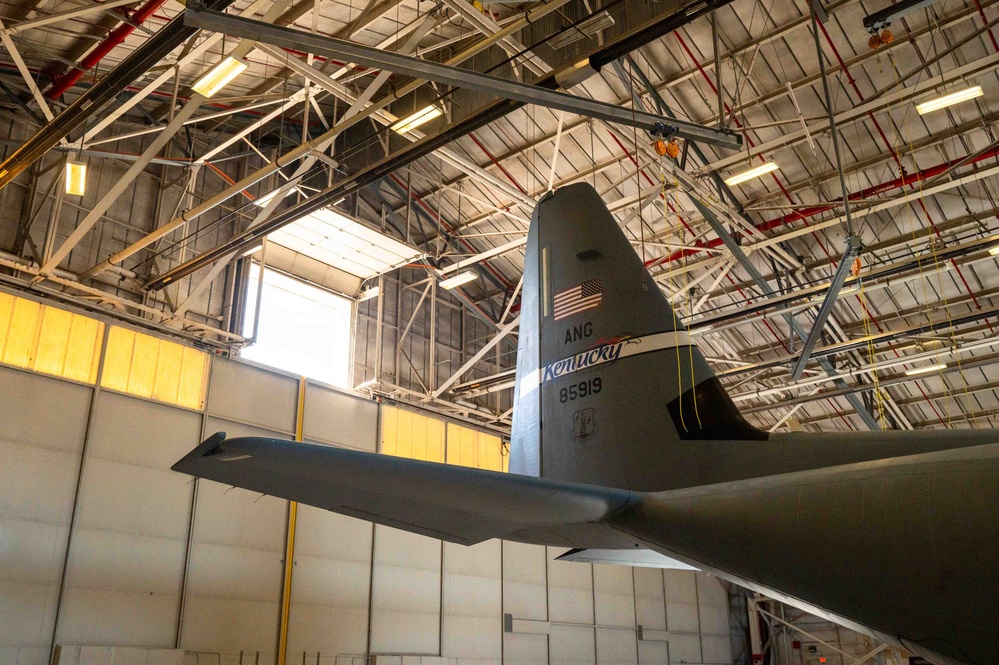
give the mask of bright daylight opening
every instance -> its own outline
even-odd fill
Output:
[[[341,387],[349,387],[350,340],[352,304],[350,300],[265,267],[257,343],[242,350],[241,357]],[[249,337],[253,335],[255,310],[260,264],[255,264],[251,272],[247,297],[247,314],[242,335]]]

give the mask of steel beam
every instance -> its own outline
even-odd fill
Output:
[[[455,372],[432,393],[433,398],[438,398],[452,385],[477,363],[492,349],[516,328],[519,327],[519,316],[506,325],[460,368]]]
[[[874,32],[890,25],[893,21],[898,20],[909,14],[935,3],[937,0],[902,0],[882,10],[868,15],[864,17],[863,22],[864,27],[870,32]]]
[[[199,107],[204,98],[195,92],[191,99],[185,106],[153,141],[143,153],[114,184],[80,223],[59,249],[45,262],[40,271],[42,275],[51,274],[58,265],[87,234],[104,214],[132,182],[171,139],[178,130],[182,128],[185,122]]]
[[[829,125],[834,151],[835,161],[839,179],[846,226],[848,233],[853,237],[854,229],[849,196],[844,173],[840,146],[839,133],[836,122],[829,82],[825,69],[824,53],[821,47],[819,35],[817,0],[812,0],[810,11],[813,36],[821,78]],[[807,127],[802,119],[802,129],[810,143],[812,140]],[[792,99],[797,107],[797,102],[792,94]],[[848,244],[847,252],[851,251]]]
[[[731,131],[712,128],[676,119],[665,122],[664,118],[653,114],[625,109],[612,104],[580,97],[556,90],[514,81],[368,47],[338,39],[319,36],[302,31],[277,26],[208,9],[192,1],[185,12],[185,21],[187,25],[266,43],[285,48],[305,50],[315,54],[348,61],[457,87],[471,89],[527,104],[535,104],[584,116],[636,127],[654,133],[662,131],[667,124],[676,128],[674,134],[683,138],[693,139],[721,147],[739,149],[743,143],[741,135]]]
[[[4,160],[0,165],[0,188],[4,187],[38,159],[107,105],[128,85],[147,72],[178,46],[193,35],[198,29],[185,24],[182,17],[178,16],[161,28],[151,37],[133,51],[96,83]],[[215,9],[225,9],[233,0],[209,0]]]
[[[235,249],[252,245],[262,236],[295,221],[299,218],[329,205],[373,183],[467,134],[523,107],[524,103],[506,98],[499,98],[471,116],[446,128],[439,133],[427,136],[387,157],[362,169],[348,178],[331,186],[270,220],[259,229],[245,232],[236,236],[192,260],[177,266],[148,284],[147,289],[158,290],[227,255]],[[608,54],[615,54],[612,60],[641,45],[679,28],[703,16],[712,9],[728,4],[731,0],[706,0],[696,6],[685,10],[679,6],[672,13],[661,13],[656,19],[600,48],[579,63],[561,68],[538,81],[537,85],[552,89],[561,75],[576,72],[588,62],[591,69],[609,61]]]
[[[775,291],[748,259],[745,254],[709,208],[692,196],[691,200],[722,240],[726,246],[737,260],[749,274],[755,284],[768,296],[773,297],[777,295]],[[847,394],[845,398],[858,415],[871,430],[877,430],[881,429],[877,421],[863,403],[861,399],[853,394]],[[809,339],[802,327],[791,315],[787,315],[786,319],[793,333],[803,340]],[[836,375],[836,370],[826,358],[819,358],[819,365],[827,375],[832,376]],[[842,379],[832,378],[839,387],[844,387],[845,383]]]
[[[27,67],[24,61],[10,36],[9,32],[0,20],[0,40],[10,55],[30,92],[46,119],[51,122],[55,117]]]
[[[887,95],[859,104],[836,114],[835,122],[839,125],[856,121],[867,117],[868,113],[886,111],[896,107],[917,97],[952,82],[980,77],[999,69],[999,53],[993,53],[984,57],[934,76],[923,79],[896,94]],[[746,161],[758,155],[772,153],[778,149],[792,146],[807,140],[806,132],[803,128],[787,132],[776,138],[759,143],[737,154],[719,159],[708,165],[705,170],[720,170]],[[807,125],[808,132],[813,138],[829,129],[829,122],[826,118]]]
[[[91,13],[103,12],[116,7],[135,3],[135,0],[106,0],[102,2],[36,18],[28,19],[6,28],[0,31],[9,35],[14,34],[53,23],[71,19]]]
[[[856,236],[848,236],[847,241],[847,247],[837,267],[816,318],[801,351],[800,355],[792,371],[792,379],[796,381],[800,378],[811,355],[812,350],[820,337],[826,321],[831,313],[844,282],[850,271],[854,258],[859,255],[862,245],[860,238]]]

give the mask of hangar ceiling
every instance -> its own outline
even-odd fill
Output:
[[[268,23],[411,55],[525,83],[544,82],[588,56],[600,69],[568,91],[642,113],[732,130],[744,139],[740,150],[680,139],[677,160],[658,154],[650,135],[636,128],[395,74],[186,25],[176,0],[86,2],[17,0],[1,6],[0,107],[6,133],[0,175],[0,260],[5,282],[172,329],[218,347],[238,347],[243,339],[215,312],[231,262],[260,246],[260,229],[275,230],[330,205],[424,256],[385,274],[426,294],[438,277],[473,270],[478,279],[435,295],[459,305],[489,333],[467,349],[468,370],[405,395],[449,408],[460,400],[502,426],[510,411],[484,398],[490,386],[509,391],[510,372],[475,367],[490,351],[513,341],[526,231],[534,201],[551,188],[586,180],[601,194],[744,412],[759,426],[827,429],[993,427],[999,408],[995,315],[999,306],[999,227],[992,190],[998,180],[998,9],[992,0],[920,2],[873,37],[863,20],[891,3],[848,0],[811,5],[799,1],[552,0],[534,3],[395,0],[214,0],[208,7]],[[191,88],[227,56],[248,67],[209,100]],[[268,241],[267,259],[292,272],[323,254],[299,238],[282,252]],[[78,199],[61,193],[63,161],[88,164],[88,193]],[[916,105],[980,85],[979,97],[922,115]],[[393,131],[394,124],[429,106],[443,112],[410,132]],[[729,187],[723,180],[772,161],[777,169]],[[335,282],[353,295],[375,279]]]

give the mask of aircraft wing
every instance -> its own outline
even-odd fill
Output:
[[[468,545],[522,531],[537,532],[555,528],[595,523],[630,504],[635,499],[633,492],[407,459],[325,446],[261,437],[248,437],[226,440],[223,432],[210,437],[173,466],[173,470],[230,485],[299,502],[381,524],[456,543]]]

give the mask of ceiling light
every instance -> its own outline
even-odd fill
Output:
[[[981,86],[976,85],[968,88],[944,95],[917,105],[916,109],[919,115],[922,115],[982,96],[983,92]]]
[[[191,86],[195,92],[207,98],[212,97],[240,74],[247,69],[248,65],[241,60],[228,56]]]
[[[931,372],[939,371],[947,368],[947,365],[943,363],[914,369],[906,371],[905,375],[909,376],[913,376]]]
[[[357,302],[363,302],[371,299],[377,297],[380,293],[380,287],[374,286],[363,291],[358,295]]]
[[[779,167],[773,160],[769,162],[734,175],[724,180],[726,185],[733,186],[744,182],[779,169]]]
[[[65,190],[66,194],[77,196],[84,196],[86,187],[86,176],[87,166],[85,163],[68,161],[66,164],[65,171]]]
[[[995,256],[999,255],[999,245],[997,245],[989,249],[989,253],[994,256]]]
[[[398,133],[405,133],[428,122],[433,119],[442,115],[444,110],[439,106],[433,104],[399,120],[391,126],[392,130]]]
[[[468,270],[467,271],[461,272],[452,277],[443,280],[439,282],[439,287],[449,290],[477,279],[479,277],[474,271]]]

